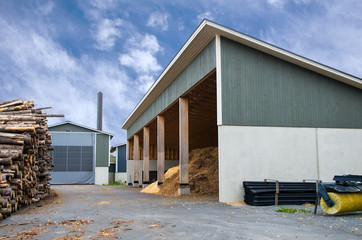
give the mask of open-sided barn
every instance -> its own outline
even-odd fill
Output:
[[[358,78],[331,68],[212,22],[204,20],[169,64],[123,124],[122,128],[127,130],[127,157],[130,167],[127,174],[134,185],[150,182],[150,166],[157,164],[157,179],[162,184],[168,161],[176,161],[180,166],[180,186],[187,187],[188,181],[188,154],[193,149],[212,146],[219,149],[219,200],[223,202],[243,200],[243,193],[242,181],[261,180],[268,178],[284,181],[300,181],[304,179],[320,179],[329,181],[337,174],[361,174],[362,167],[362,80]]]

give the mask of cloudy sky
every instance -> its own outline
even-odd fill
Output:
[[[25,100],[34,100],[38,107],[53,106],[49,113],[65,113],[65,118],[49,119],[49,125],[67,120],[96,128],[96,102],[97,92],[102,91],[104,96],[104,113],[103,130],[115,134],[113,145],[126,141],[126,133],[120,126],[156,79],[204,18],[249,35],[355,76],[362,78],[362,0],[228,0],[194,0],[190,1],[150,0],[33,0],[0,0],[0,101],[21,98]]]

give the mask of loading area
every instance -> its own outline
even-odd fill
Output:
[[[0,223],[0,239],[158,239],[314,239],[360,239],[361,235],[360,220],[361,214],[342,215],[338,217],[331,217],[309,213],[297,213],[291,214],[275,212],[280,206],[259,207],[233,206],[218,202],[216,198],[196,198],[178,197],[172,198],[139,193],[139,188],[86,185],[59,185],[51,187],[59,196],[51,200],[47,200],[31,207],[22,209]],[[301,209],[312,210],[314,207],[292,206]]]

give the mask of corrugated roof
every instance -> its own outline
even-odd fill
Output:
[[[48,126],[48,128],[50,128],[58,126],[62,125],[69,124],[83,128],[87,129],[91,131],[101,133],[106,135],[110,135],[111,137],[115,136],[113,134],[106,132],[102,131],[86,126],[76,123],[70,121],[66,121],[64,122],[63,122],[55,124]],[[48,130],[51,131],[50,129]]]

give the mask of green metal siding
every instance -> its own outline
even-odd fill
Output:
[[[108,167],[109,157],[109,153],[110,149],[109,144],[109,137],[108,135],[100,134],[96,134],[96,167]]]
[[[158,97],[146,110],[132,125],[127,131],[127,138],[129,138],[133,135],[166,108],[200,80],[207,74],[213,70],[216,66],[215,47],[215,40],[212,40],[208,45],[183,71]]]
[[[222,117],[223,125],[271,126],[344,128],[362,128],[362,90],[356,88],[274,57],[228,39],[221,38],[222,72]]]
[[[74,124],[69,124],[67,123],[62,125],[51,127],[49,127],[50,132],[51,131],[62,132],[69,132],[70,129],[70,132],[94,132],[88,129],[73,125]]]

